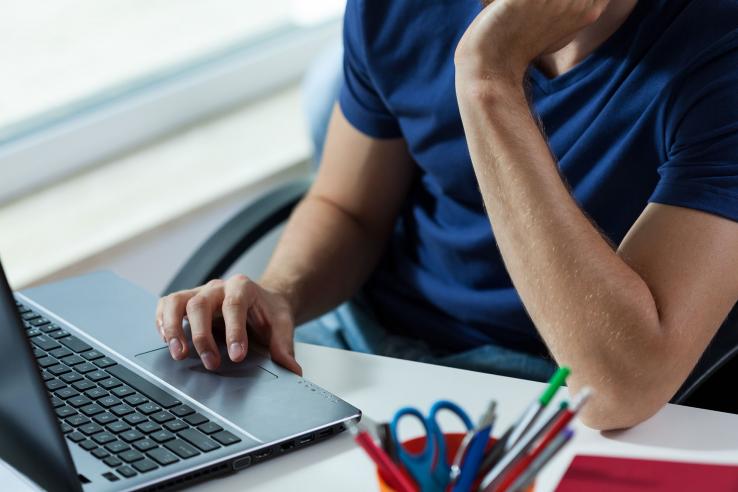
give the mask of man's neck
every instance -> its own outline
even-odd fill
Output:
[[[570,70],[596,49],[619,29],[635,7],[638,0],[612,0],[597,21],[578,32],[573,40],[561,49],[555,52],[540,56],[535,63],[548,77],[556,77]]]

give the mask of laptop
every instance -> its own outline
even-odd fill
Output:
[[[113,273],[100,272],[60,281],[12,294],[0,264],[0,457],[47,491],[92,491],[164,490],[181,488],[214,476],[234,472],[321,441],[343,431],[345,421],[360,419],[362,412],[322,388],[272,362],[266,352],[252,345],[244,363],[230,363],[223,346],[222,367],[216,372],[206,371],[195,355],[184,361],[173,361],[152,323],[157,298]]]

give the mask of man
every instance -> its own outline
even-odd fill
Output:
[[[344,87],[332,118],[320,171],[313,187],[293,215],[263,278],[258,284],[242,276],[173,294],[159,302],[158,326],[176,360],[187,355],[181,320],[188,315],[195,347],[209,370],[221,363],[211,331],[213,315],[223,314],[230,359],[242,361],[248,347],[245,327],[269,347],[274,360],[299,373],[292,349],[293,328],[350,298],[363,284],[366,301],[389,333],[425,343],[429,350],[452,356],[482,349],[493,373],[500,353],[545,362],[538,354],[550,353],[556,363],[572,367],[571,391],[591,385],[596,395],[581,418],[599,430],[632,426],[656,412],[678,390],[738,297],[738,5],[728,0],[496,0],[482,10],[475,1],[350,0],[346,9]]]

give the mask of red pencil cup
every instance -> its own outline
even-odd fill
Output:
[[[453,462],[456,453],[465,435],[464,433],[446,433],[444,435],[446,446],[447,459],[449,463]],[[424,448],[426,440],[426,435],[403,442],[403,446],[409,453],[420,453]],[[397,492],[393,488],[388,485],[381,470],[377,469],[377,476],[380,492]],[[487,451],[491,448],[497,440],[491,437],[487,445]],[[527,490],[527,492],[535,492],[534,482]],[[481,480],[474,483],[472,489],[476,490]]]

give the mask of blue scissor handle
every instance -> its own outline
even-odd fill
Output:
[[[432,475],[434,455],[437,447],[433,424],[426,419],[420,411],[412,407],[403,407],[396,412],[390,424],[390,432],[396,448],[399,459],[415,480],[421,492],[434,492],[439,491]],[[422,451],[418,453],[411,453],[406,450],[398,437],[398,426],[401,419],[408,416],[415,417],[423,424],[426,432],[426,442]]]
[[[450,481],[450,471],[451,465],[448,461],[444,436],[438,424],[437,417],[438,412],[442,410],[448,410],[454,413],[463,423],[468,431],[473,429],[474,425],[467,413],[458,405],[448,400],[438,400],[432,405],[428,419],[429,426],[432,427],[431,431],[435,436],[434,440],[436,443],[438,458],[436,465],[432,470],[432,473],[436,482],[441,488],[441,490],[445,490]]]
[[[450,479],[450,466],[446,454],[445,439],[436,419],[439,411],[448,410],[457,415],[462,421],[468,430],[474,429],[473,423],[465,411],[453,402],[446,400],[439,400],[432,405],[428,419],[420,411],[412,407],[403,407],[396,412],[390,424],[390,433],[396,447],[399,458],[418,484],[421,492],[444,492],[449,483]],[[426,443],[421,453],[411,453],[406,450],[399,440],[397,430],[400,420],[407,416],[415,417],[423,424],[426,434]]]

